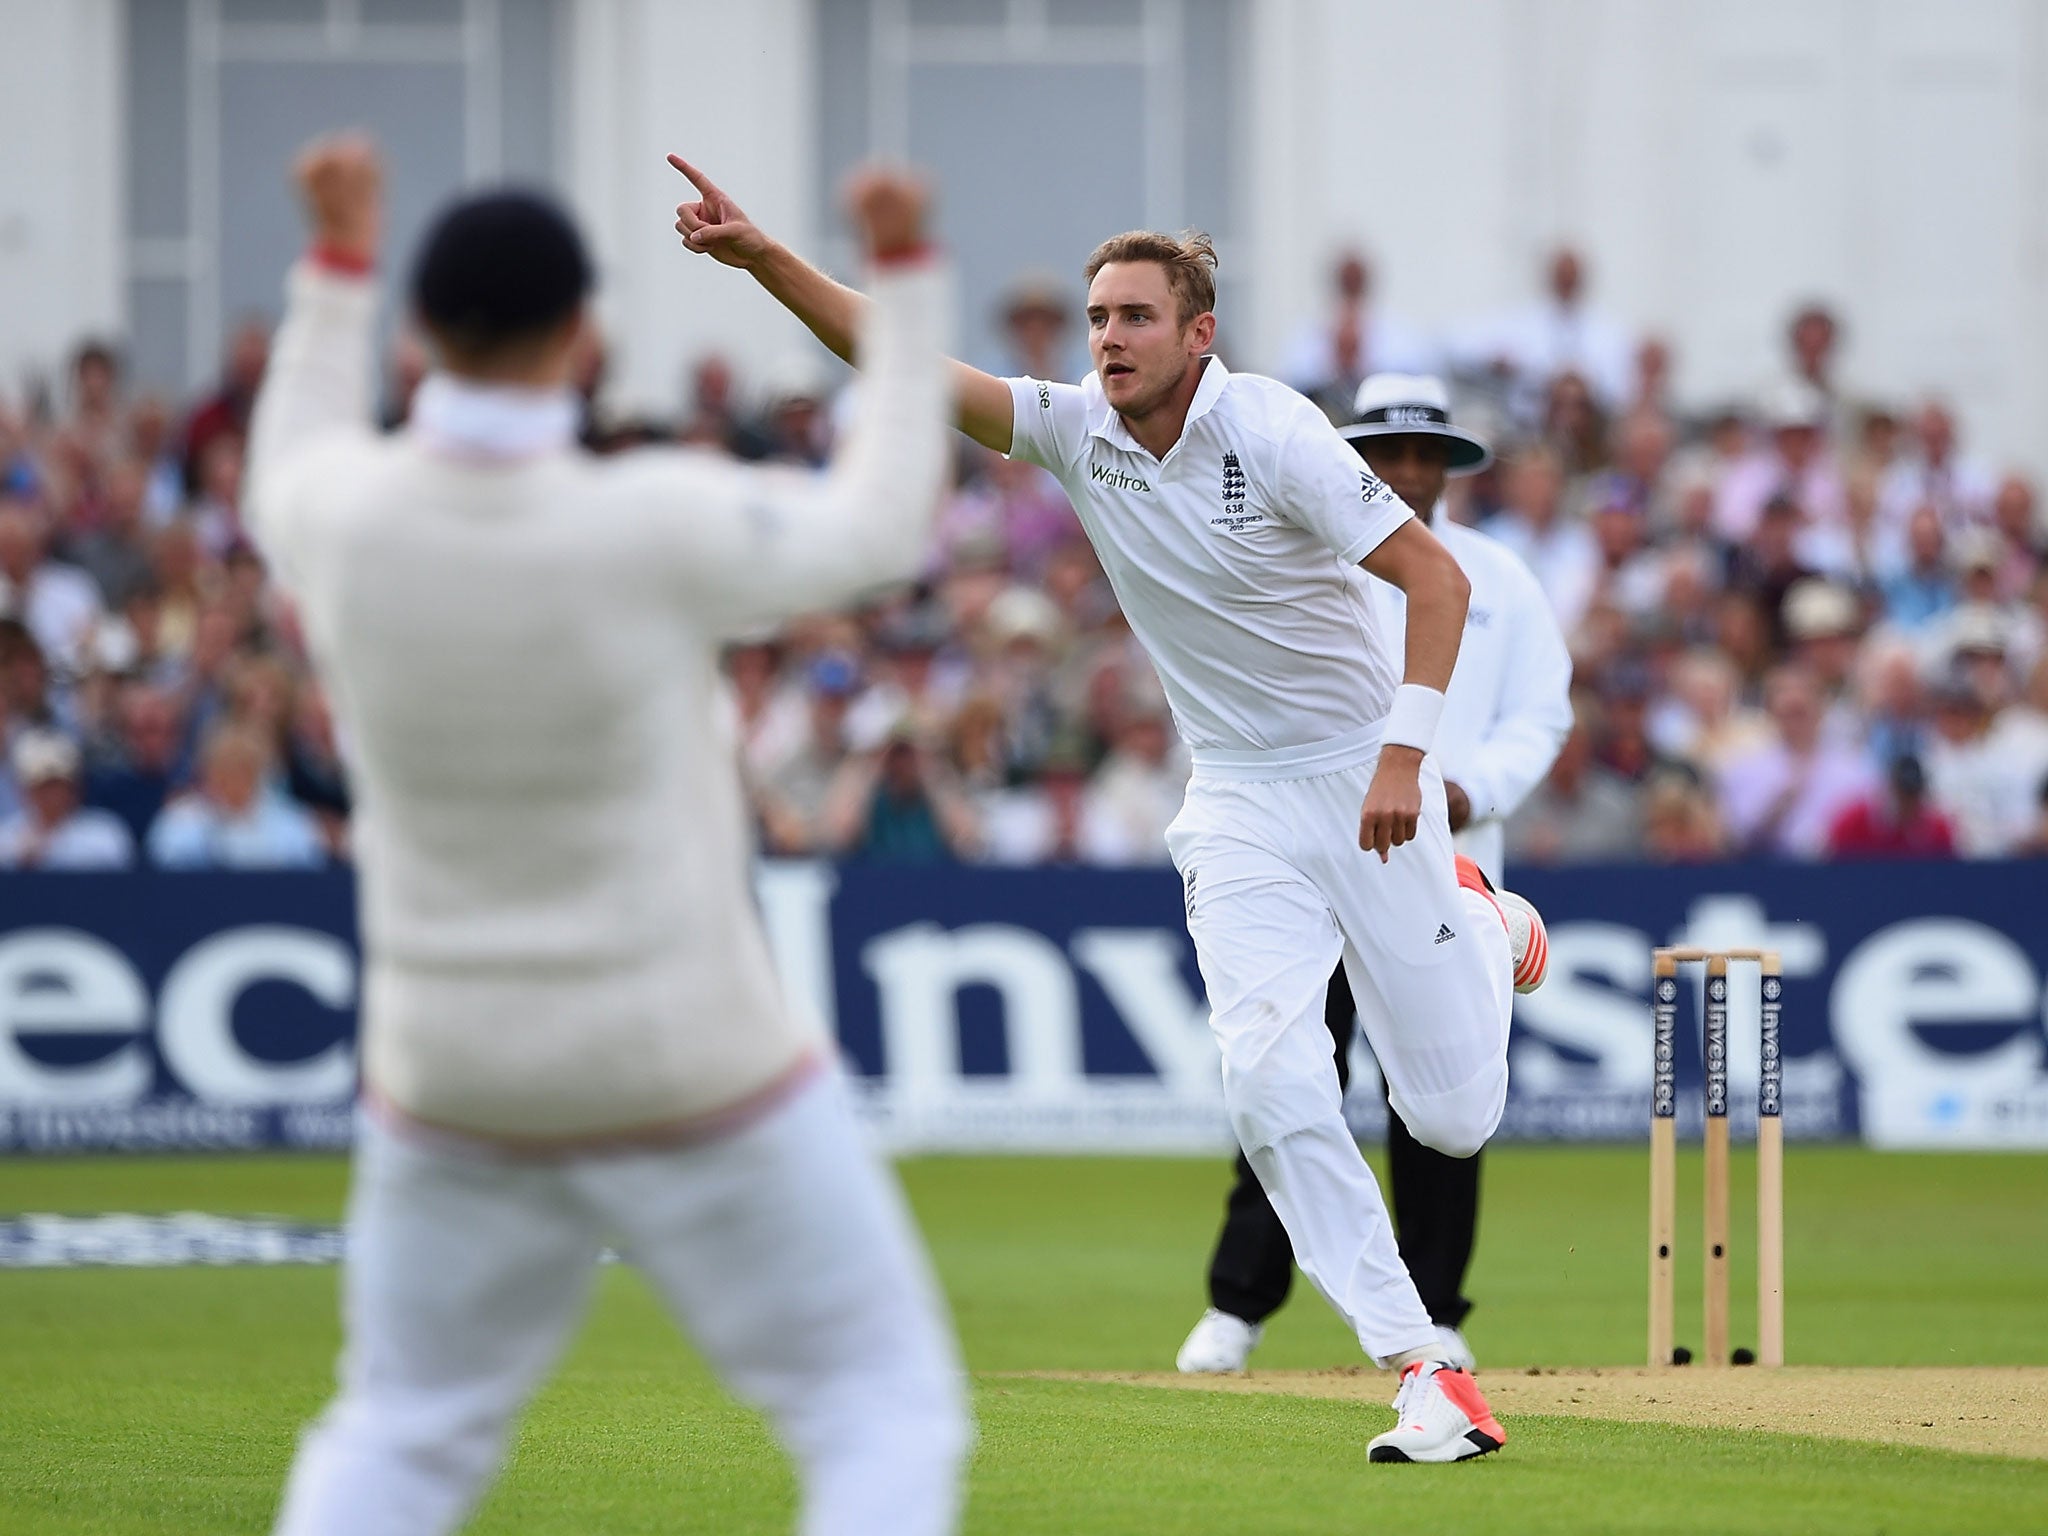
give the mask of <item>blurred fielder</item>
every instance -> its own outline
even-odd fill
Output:
[[[1378,373],[1363,381],[1356,396],[1356,422],[1340,431],[1377,475],[1434,529],[1471,581],[1470,607],[1434,750],[1442,766],[1449,822],[1458,850],[1472,859],[1496,889],[1502,884],[1503,822],[1546,775],[1571,727],[1571,658],[1547,598],[1529,569],[1507,547],[1442,515],[1440,502],[1448,477],[1479,473],[1492,459],[1485,442],[1452,423],[1446,388],[1434,377]],[[1392,1203],[1400,1252],[1436,1328],[1440,1354],[1469,1370],[1475,1362],[1460,1325],[1471,1308],[1462,1287],[1476,1235],[1481,1157],[1453,1158],[1418,1141],[1398,1115],[1389,1114],[1388,1147]],[[1210,1305],[1178,1353],[1177,1366],[1189,1373],[1243,1371],[1268,1317],[1285,1302],[1295,1262],[1287,1234],[1248,1163],[1241,1155],[1208,1275]],[[1340,1089],[1348,1083],[1348,1056],[1356,1008],[1342,967],[1331,978],[1323,1016],[1332,1034]],[[1384,582],[1370,587],[1378,621],[1390,636],[1403,628],[1403,593]],[[1534,990],[1547,962],[1547,947],[1522,955],[1516,990]]]
[[[1527,905],[1505,906],[1456,866],[1433,745],[1465,618],[1468,584],[1453,557],[1358,458],[1308,399],[1267,378],[1232,374],[1208,350],[1214,335],[1214,253],[1205,237],[1134,232],[1104,242],[1086,264],[1092,373],[1081,386],[953,368],[960,430],[987,447],[1050,469],[1068,493],[1134,630],[1150,652],[1195,765],[1184,808],[1168,833],[1222,1057],[1225,1101],[1242,1149],[1281,1218],[1301,1266],[1377,1361],[1400,1371],[1399,1424],[1371,1444],[1372,1460],[1458,1461],[1496,1450],[1506,1438],[1470,1375],[1439,1358],[1437,1333],[1398,1252],[1384,1200],[1345,1123],[1321,1009],[1330,970],[1342,958],[1395,1108],[1421,1142],[1469,1158],[1499,1124],[1507,1086],[1506,1049],[1513,966],[1541,929]],[[866,302],[770,239],[697,169],[671,157],[700,195],[676,210],[687,246],[748,272],[838,354],[851,359]],[[1405,682],[1373,605],[1367,571],[1407,594]]]
[[[734,748],[717,702],[722,640],[915,570],[946,469],[942,278],[922,251],[923,195],[911,182],[873,172],[855,185],[852,204],[877,276],[863,341],[874,379],[829,476],[751,469],[686,451],[654,450],[598,461],[576,449],[569,376],[591,274],[577,231],[550,203],[515,192],[472,197],[441,215],[419,255],[410,298],[440,360],[400,434],[375,436],[370,411],[380,175],[364,142],[316,144],[299,166],[314,246],[298,269],[253,424],[251,506],[260,545],[297,604],[350,749],[365,961],[363,1113],[350,1206],[340,1395],[303,1440],[276,1529],[288,1536],[424,1536],[457,1528],[496,1472],[510,1424],[577,1324],[607,1242],[634,1262],[728,1384],[766,1411],[796,1463],[808,1536],[939,1536],[954,1529],[968,1425],[957,1356],[901,1197],[858,1136],[831,1049],[783,1005],[754,912]]]

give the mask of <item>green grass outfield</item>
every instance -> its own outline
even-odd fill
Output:
[[[908,1162],[903,1171],[947,1285],[976,1382],[980,1429],[968,1529],[992,1534],[1201,1533],[1253,1536],[1366,1531],[1566,1533],[2048,1531],[2048,1463],[1774,1435],[1522,1415],[1503,1454],[1458,1467],[1369,1467],[1363,1445],[1391,1416],[1353,1403],[1016,1378],[1011,1371],[1160,1369],[1204,1304],[1201,1277],[1227,1171],[1222,1161],[947,1158]],[[334,1269],[0,1271],[0,1531],[10,1536],[196,1536],[265,1530],[298,1428],[326,1396],[337,1338]],[[1859,1365],[2048,1364],[2048,1156],[1884,1155],[1795,1146],[1788,1154],[1788,1353],[1795,1362]],[[725,1399],[628,1271],[607,1273],[589,1325],[526,1419],[510,1468],[473,1527],[500,1536],[787,1531],[791,1482],[759,1421]],[[1505,1148],[1490,1154],[1469,1336],[1494,1366],[1640,1364],[1646,1161],[1641,1149]],[[333,1219],[344,1194],[342,1163],[310,1158],[0,1161],[0,1211],[196,1210]],[[1354,1363],[1357,1349],[1305,1285],[1260,1348],[1262,1368]],[[1737,1158],[1735,1341],[1752,1341],[1750,1166]],[[1681,1249],[1680,1339],[1697,1343],[1698,1250]],[[1682,1165],[1681,1235],[1697,1232],[1697,1161]]]

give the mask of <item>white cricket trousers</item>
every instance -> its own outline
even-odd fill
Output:
[[[1226,1105],[1239,1142],[1289,1236],[1298,1264],[1377,1361],[1433,1344],[1436,1332],[1400,1257],[1385,1200],[1347,1127],[1323,1012],[1328,980],[1341,957],[1393,1110],[1421,1143],[1458,1158],[1475,1154],[1497,1127],[1505,1104],[1513,971],[1505,924],[1488,898],[1458,886],[1440,771],[1426,757],[1418,837],[1392,852],[1388,863],[1358,846],[1359,817],[1378,753],[1348,740],[1277,752],[1197,751],[1185,804],[1166,837],[1185,889],[1187,915],[1219,1042]]]
[[[364,1118],[351,1191],[340,1394],[303,1439],[276,1528],[278,1536],[435,1536],[458,1528],[499,1469],[510,1425],[581,1319],[602,1248],[610,1241],[641,1271],[730,1389],[765,1411],[797,1467],[803,1536],[943,1536],[957,1527],[961,1467],[972,1435],[963,1379],[942,1302],[903,1200],[855,1124],[844,1081],[829,1070],[745,1129],[718,1140],[670,1150],[541,1161],[431,1148]]]

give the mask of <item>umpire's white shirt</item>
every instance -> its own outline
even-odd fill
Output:
[[[1502,882],[1503,823],[1547,774],[1572,726],[1570,687],[1573,662],[1546,595],[1527,566],[1508,547],[1437,512],[1431,527],[1467,575],[1472,589],[1466,623],[1434,750],[1445,779],[1460,786],[1471,800],[1471,820],[1457,836],[1458,849],[1474,859],[1497,885]],[[1388,582],[1372,581],[1371,592],[1380,627],[1388,634],[1405,635],[1406,595]]]
[[[1149,652],[1182,734],[1200,766],[1208,753],[1268,752],[1337,743],[1371,752],[1398,681],[1402,634],[1377,628],[1366,575],[1357,564],[1412,515],[1306,398],[1271,378],[1231,372],[1209,356],[1181,437],[1162,461],[1136,442],[1092,375],[1078,385],[1013,378],[1013,457],[1044,466],[1060,481],[1093,543],[1131,628]]]
[[[947,306],[936,274],[911,269],[879,276],[862,349],[869,378],[856,423],[828,475],[751,468],[687,450],[646,450],[600,461],[574,448],[562,397],[441,382],[438,418],[385,438],[370,431],[373,285],[307,266],[296,271],[253,427],[251,526],[298,608],[349,746],[366,978],[362,1032],[366,1091],[412,1119],[501,1138],[597,1139],[709,1127],[772,1098],[825,1049],[780,999],[750,896],[747,825],[717,664],[722,641],[768,621],[841,603],[868,586],[915,572],[944,475],[946,387],[937,335]]]

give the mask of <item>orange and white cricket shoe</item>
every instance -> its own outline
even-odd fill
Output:
[[[1541,986],[1547,974],[1548,954],[1547,931],[1540,914],[1526,898],[1509,891],[1496,891],[1479,866],[1466,855],[1458,854],[1455,859],[1459,884],[1486,897],[1498,911],[1510,939],[1514,988],[1517,993],[1531,993]]]
[[[1369,1461],[1445,1463],[1472,1459],[1499,1450],[1507,1438],[1470,1373],[1442,1361],[1422,1361],[1405,1366],[1394,1403],[1398,1421],[1395,1427],[1374,1438],[1369,1445]]]

